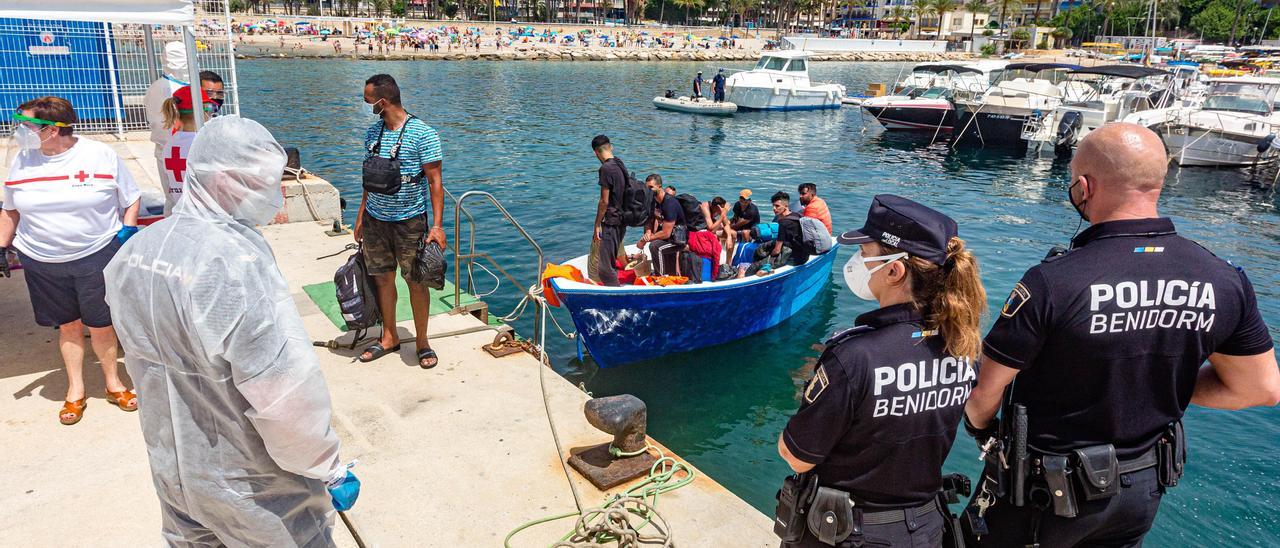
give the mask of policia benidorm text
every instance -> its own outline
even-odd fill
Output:
[[[1082,140],[1072,163],[1068,199],[1090,227],[1073,239],[1070,251],[1052,253],[1016,284],[984,342],[978,382],[966,406],[966,428],[982,448],[987,466],[961,521],[970,542],[985,546],[1139,546],[1152,525],[1165,489],[1178,484],[1187,451],[1180,420],[1189,404],[1226,409],[1275,405],[1280,398],[1280,378],[1269,332],[1260,315],[1252,286],[1243,271],[1176,233],[1172,221],[1158,216],[1156,205],[1168,170],[1161,138],[1142,126],[1118,123],[1105,125]]]
[[[893,194],[875,196],[863,228],[840,235],[841,243],[861,246],[844,267],[845,284],[861,299],[878,301],[880,308],[858,316],[856,326],[830,339],[804,392],[802,404],[779,438],[779,453],[798,475],[788,478],[780,492],[775,529],[786,548],[931,545],[958,528],[946,505],[959,500],[956,492],[967,494],[967,479],[942,477],[942,465],[955,439],[967,397],[977,374],[972,364],[980,349],[979,321],[987,305],[975,259],[959,237],[956,223],[942,213]]]

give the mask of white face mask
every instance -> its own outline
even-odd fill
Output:
[[[907,257],[908,253],[902,252],[885,256],[863,257],[861,247],[845,265],[843,269],[845,283],[855,295],[864,300],[873,301],[877,299],[869,287],[869,282],[873,274],[896,260]],[[866,262],[885,261],[884,263],[870,269],[866,267]]]
[[[32,130],[24,124],[18,124],[13,133],[14,140],[20,149],[25,150],[35,150],[40,148],[44,141],[40,136],[38,132]]]
[[[377,104],[383,100],[381,98],[373,103],[369,103],[365,102],[363,104],[367,112],[375,116],[380,116],[382,112],[376,109]]]

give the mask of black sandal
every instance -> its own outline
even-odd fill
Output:
[[[436,367],[439,363],[439,359],[433,349],[429,348],[419,349],[417,352],[418,363],[421,368],[426,369],[430,369]],[[435,359],[436,361],[430,365],[423,365],[422,362],[426,359]]]
[[[380,343],[374,343],[364,350],[358,360],[363,363],[368,363],[388,354],[398,352],[402,349],[400,343],[389,349],[383,348]],[[370,356],[370,359],[364,359],[362,355],[369,352]]]

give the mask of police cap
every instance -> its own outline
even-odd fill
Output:
[[[841,244],[863,244],[875,241],[903,250],[912,256],[919,257],[941,266],[945,264],[947,245],[951,238],[957,236],[958,226],[953,219],[933,209],[903,197],[887,194],[882,194],[874,197],[865,222],[862,228],[845,232],[837,238]]]

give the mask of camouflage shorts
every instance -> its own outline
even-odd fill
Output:
[[[426,215],[421,215],[398,221],[391,222],[379,220],[364,212],[362,222],[362,249],[369,274],[382,274],[395,271],[398,265],[402,275],[407,277],[412,270],[419,242],[426,236],[427,222]]]

